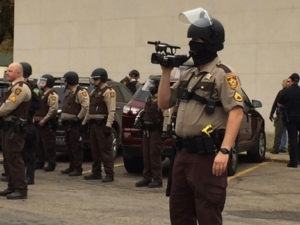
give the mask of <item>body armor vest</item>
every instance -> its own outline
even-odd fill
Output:
[[[31,100],[30,100],[26,102],[23,102],[14,110],[10,113],[8,115],[16,116],[16,117],[24,119],[24,120],[27,119],[29,109],[31,104]],[[26,82],[22,81],[20,81],[15,84],[9,89],[4,92],[3,95],[2,102],[1,104],[7,100],[12,92],[13,91],[11,91],[14,86],[19,85],[21,88],[23,85],[23,84],[27,85]]]
[[[49,110],[48,99],[49,95],[54,93],[54,90],[50,90],[44,97],[41,102],[41,107],[37,112],[36,110],[35,116],[45,117],[47,114]]]
[[[104,94],[107,89],[112,89],[108,86],[100,90],[99,88],[98,88],[94,90],[90,97],[89,114],[93,115],[96,114],[103,114],[108,115],[108,111],[107,106],[104,100]]]
[[[136,85],[138,81],[131,81],[133,82],[128,82],[126,85],[127,88],[134,94],[136,91]]]
[[[145,103],[143,118],[141,118],[145,121],[161,123],[163,123],[163,115],[162,111],[158,108],[157,101],[153,101],[153,98],[150,96],[149,96],[146,101],[146,105]]]
[[[77,87],[77,88],[73,95],[73,93],[69,92],[67,96],[65,97],[62,109],[62,113],[66,113],[74,115],[78,115],[81,110],[81,104],[75,102],[76,98],[76,97],[79,91],[83,89],[82,87],[78,86]]]

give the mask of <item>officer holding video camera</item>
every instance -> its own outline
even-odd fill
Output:
[[[223,49],[225,33],[223,26],[217,19],[213,18],[202,8],[180,13],[180,20],[189,24],[187,37],[191,39],[189,43],[190,53],[195,66],[185,72],[170,89],[170,75],[173,67],[165,64],[162,65],[162,76],[158,93],[158,106],[164,110],[178,104],[174,142],[177,149],[173,170],[170,198],[170,216],[172,225],[178,225],[187,224],[191,225],[202,224],[222,225],[222,212],[225,204],[227,181],[227,174],[226,170],[230,152],[236,138],[243,116],[243,101],[240,80],[228,66],[220,62],[217,52]]]

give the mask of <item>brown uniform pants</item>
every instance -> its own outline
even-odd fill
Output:
[[[70,162],[69,168],[74,169],[82,170],[83,154],[83,148],[81,147],[80,136],[81,136],[80,131],[80,126],[74,126],[68,125],[64,127],[65,129],[65,141],[67,146]]]
[[[46,124],[42,127],[37,125],[38,132],[37,133],[37,163],[44,164],[46,160],[50,164],[56,165],[56,151],[55,147],[56,133],[54,130],[51,130],[49,123],[44,123]]]
[[[184,148],[177,152],[173,168],[172,183],[170,198],[170,217],[172,225],[197,225],[197,220],[200,225],[222,225],[222,213],[226,198],[227,176],[227,171],[223,173],[223,175],[218,177],[212,174],[212,167],[215,156],[215,154],[206,155],[194,154],[189,153]]]
[[[105,124],[101,125],[97,124],[91,124],[90,129],[90,138],[91,148],[93,160],[92,169],[92,173],[99,175],[101,175],[102,169],[101,170],[101,165],[102,161],[106,175],[110,176],[114,176],[114,163],[113,159],[112,140],[112,136],[111,134],[108,138],[104,136],[104,132]]]
[[[161,138],[162,132],[159,132],[155,131],[149,132],[149,136],[144,130],[143,141],[143,163],[144,161],[143,177],[148,180],[158,181],[161,182],[162,180],[162,160],[163,146],[163,142]]]
[[[4,167],[8,182],[8,187],[11,189],[23,191],[27,191],[27,185],[25,177],[25,167],[24,162],[22,158],[22,151],[24,146],[25,140],[25,134],[20,132],[15,132],[12,127],[2,133],[2,146],[4,161]]]

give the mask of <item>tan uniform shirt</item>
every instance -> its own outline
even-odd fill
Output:
[[[116,104],[116,93],[112,88],[106,90],[103,95],[104,99],[104,103],[105,102],[107,107],[108,115],[106,126],[111,127],[113,123],[115,118]],[[90,119],[103,119],[106,115],[97,114],[93,114],[93,115],[88,114],[84,120],[83,123],[84,124]],[[100,89],[103,89],[108,86],[105,82]],[[94,88],[90,94],[92,94],[95,90]]]
[[[188,81],[194,72],[195,76],[190,81],[187,87],[190,92],[196,84],[198,87],[194,93],[207,99],[213,98],[215,100],[220,100],[223,106],[224,107],[215,107],[214,113],[210,115],[205,112],[205,105],[195,100],[191,99],[186,102],[178,101],[178,106],[176,124],[175,132],[180,137],[184,137],[201,136],[201,130],[211,123],[213,129],[225,129],[228,117],[228,112],[237,105],[243,107],[243,100],[240,79],[232,72],[227,73],[220,67],[218,67],[220,62],[217,56],[207,67],[205,71],[201,71],[197,68],[193,68],[184,73],[180,78],[171,88],[171,92],[170,107],[176,105],[177,99],[177,88],[182,81]],[[201,76],[200,72],[208,72]],[[213,92],[211,93],[212,88],[213,86]],[[203,77],[201,81],[198,80]]]
[[[47,104],[49,107],[48,113],[47,114],[44,118],[35,116],[34,118],[35,122],[38,122],[42,120],[42,119],[46,121],[46,122],[50,119],[56,114],[57,114],[58,107],[59,103],[59,95],[58,97],[57,93],[53,92],[53,93],[49,95],[47,100]],[[48,90],[42,94],[41,98],[44,99],[48,92],[52,90],[53,89],[50,89]]]
[[[89,96],[86,90],[87,89],[81,89],[83,90],[79,90],[76,97],[75,102],[81,105],[81,109],[78,115],[76,116],[80,119],[84,119],[85,118],[87,113],[88,113],[89,105]],[[62,120],[70,120],[75,116],[72,114],[66,113],[62,113]],[[74,94],[78,85],[77,85],[74,90],[70,91],[70,92]]]
[[[12,82],[12,85],[7,89],[10,90],[11,88],[11,93],[7,100],[1,105],[0,110],[0,117],[3,117],[3,120],[6,121],[11,121],[11,117],[13,116],[8,116],[8,114],[9,114],[19,106],[22,102],[26,102],[31,100],[31,91],[27,84],[23,83],[23,86],[17,85],[13,87],[11,87],[15,84],[20,81],[24,81],[24,78],[19,78]]]

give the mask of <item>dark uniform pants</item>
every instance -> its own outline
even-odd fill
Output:
[[[143,177],[148,180],[158,181],[161,182],[162,180],[162,160],[163,146],[163,142],[161,138],[162,132],[152,131],[154,132],[149,132],[148,136],[146,131],[144,131],[143,140],[143,163],[144,161]]]
[[[275,131],[274,143],[273,148],[274,151],[279,151],[279,147],[280,148],[282,134],[285,127],[282,117],[282,112],[279,112],[277,116],[274,121]]]
[[[34,179],[35,175],[35,167],[37,150],[36,146],[37,140],[37,130],[34,124],[31,123],[26,126],[26,134],[25,143],[23,148],[22,155],[26,168],[26,176],[32,179]]]
[[[105,124],[101,125],[97,124],[91,124],[90,129],[90,139],[92,155],[93,158],[92,171],[93,174],[101,175],[102,170],[101,169],[101,165],[102,161],[106,175],[110,176],[114,176],[114,164],[113,159],[112,140],[112,136],[111,134],[108,138],[104,136],[104,132]]]
[[[37,155],[38,157],[37,162],[41,164],[44,164],[46,160],[49,164],[56,165],[56,151],[55,146],[56,134],[55,130],[52,130],[48,122],[42,127],[37,125],[38,134],[37,141],[37,150],[38,148]]]
[[[80,136],[81,138],[80,130],[80,126],[65,126],[65,141],[67,146],[70,162],[70,166],[68,166],[72,169],[75,169],[82,170],[83,154],[83,148],[81,147]]]
[[[288,123],[287,126],[289,140],[290,146],[290,152],[289,150],[290,158],[290,164],[296,166],[298,165],[300,151],[299,144],[300,146],[300,142],[298,142],[298,132],[300,132],[300,123],[294,123],[292,124]]]
[[[170,194],[170,217],[172,225],[197,225],[197,220],[199,225],[222,225],[222,213],[225,203],[226,198],[227,176],[227,171],[224,172],[222,176],[216,176],[212,174],[212,167],[215,156],[215,154],[206,155],[194,154],[189,153],[184,148],[177,152],[174,163],[173,169],[171,193]]]
[[[24,146],[25,140],[25,136],[23,133],[15,132],[13,127],[8,129],[9,130],[3,131],[2,136],[2,145],[4,161],[4,165],[5,171],[8,181],[8,187],[12,189],[23,191],[27,191],[27,183],[25,177],[25,166],[22,157],[22,151]]]

